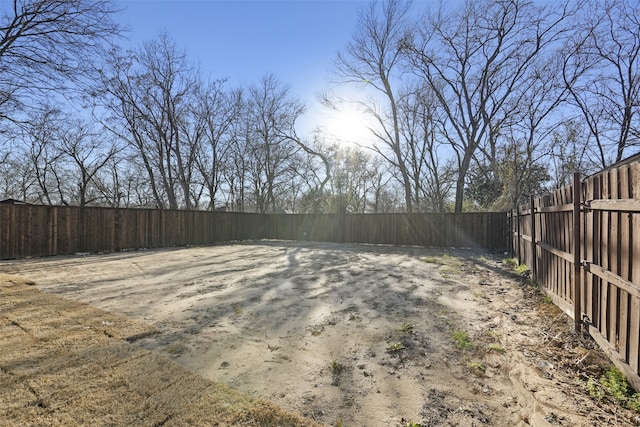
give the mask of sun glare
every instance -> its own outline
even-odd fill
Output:
[[[359,145],[369,145],[373,137],[370,129],[371,125],[371,120],[360,110],[351,106],[342,106],[337,110],[329,113],[325,127],[328,135],[340,142],[352,143]]]

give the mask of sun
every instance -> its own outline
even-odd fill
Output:
[[[370,145],[374,137],[371,130],[372,126],[372,121],[363,111],[355,106],[349,105],[341,105],[338,109],[332,110],[328,113],[324,127],[328,136],[339,142],[350,143],[360,145]]]

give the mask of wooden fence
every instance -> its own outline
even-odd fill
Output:
[[[107,252],[133,249],[190,245],[204,245],[230,241],[267,239],[329,241],[329,242],[462,247],[479,247],[503,251],[508,245],[507,215],[503,213],[424,214],[389,214],[303,215],[263,214],[139,209],[92,208],[24,205],[0,205],[0,259],[9,259],[90,252]]]
[[[640,390],[640,269],[640,156],[636,156],[583,180],[575,176],[573,185],[557,190],[551,194],[536,198],[532,197],[529,205],[521,207],[511,214],[513,252],[519,261],[530,268],[532,277],[558,305],[574,319],[576,330],[586,329],[609,355],[616,366],[623,371],[636,390]]]

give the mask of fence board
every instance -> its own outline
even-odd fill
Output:
[[[605,250],[601,240],[603,240],[602,227],[604,212],[600,211],[594,211],[591,215],[594,219],[593,240],[593,252],[594,256],[591,260],[599,265],[602,256],[602,252]],[[601,292],[603,284],[603,281],[600,277],[593,277],[594,309],[594,315],[593,319],[597,328],[601,327],[599,314],[601,310]],[[597,190],[595,196],[598,199],[602,198],[604,193],[603,186],[603,176],[601,175],[594,178],[593,180]]]

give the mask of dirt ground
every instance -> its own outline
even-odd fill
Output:
[[[574,334],[570,319],[546,300],[497,256],[476,251],[364,245],[264,241],[231,245],[50,258],[0,262],[0,272],[18,275],[37,284],[39,289],[145,322],[159,331],[132,341],[136,347],[169,357],[192,372],[255,397],[266,398],[285,408],[327,425],[358,426],[480,426],[587,426],[640,425],[640,416],[605,398],[595,401],[579,383],[600,376],[609,363],[590,338]]]

